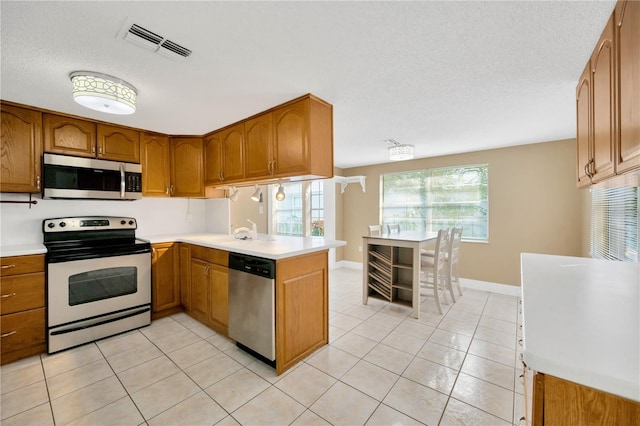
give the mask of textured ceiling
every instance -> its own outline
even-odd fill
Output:
[[[611,1],[491,2],[272,2],[62,1],[42,2],[1,0],[1,99],[169,134],[203,134],[309,92],[333,104],[335,165],[342,168],[386,162],[386,138],[415,145],[417,158],[575,137],[575,84],[616,2]],[[78,70],[90,70],[115,75],[138,88],[138,111],[130,116],[111,116],[87,110],[72,101],[69,73]],[[117,36],[126,21],[136,23],[192,50],[194,54],[179,63],[124,41]]]

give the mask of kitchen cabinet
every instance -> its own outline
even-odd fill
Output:
[[[266,178],[273,177],[274,171],[273,124],[273,117],[272,113],[266,113],[248,120],[244,124],[245,131],[246,175],[246,179]]]
[[[307,176],[311,178],[333,177],[333,114],[331,105],[310,94],[302,98],[277,108],[273,111],[274,147],[273,173],[275,177]]]
[[[245,178],[244,151],[244,123],[239,123],[214,133],[208,136],[204,139],[205,177],[205,185],[226,184],[241,182]]]
[[[180,272],[180,298],[182,306],[187,310],[191,309],[191,245],[184,243],[180,243],[179,246]]]
[[[228,252],[221,250],[192,245],[190,249],[191,254],[190,267],[190,305],[187,312],[199,321],[224,335],[228,335]]]
[[[97,123],[90,121],[52,114],[45,113],[43,118],[44,136],[44,151],[46,152],[101,159],[136,163],[140,163],[140,149],[139,132],[134,130],[122,127]]]
[[[45,272],[44,255],[30,255],[26,256],[0,257],[0,295],[2,299],[0,321],[0,356],[2,365],[19,359],[44,352],[46,348],[45,331]]]
[[[200,198],[204,197],[203,149],[203,139],[200,137],[172,137],[170,140],[171,164],[171,177],[170,192],[171,196],[180,197],[185,197]]]
[[[174,243],[152,244],[152,315],[153,319],[172,314],[181,310],[180,273],[180,253],[178,244]]]
[[[41,191],[41,165],[42,143],[42,113],[37,111],[8,105],[2,102],[0,113],[1,117],[0,158],[1,171],[0,178],[0,192],[6,192],[37,193]]]
[[[577,109],[578,175],[579,186],[584,186],[604,180],[615,175],[615,133],[614,128],[615,114],[614,96],[615,92],[614,53],[614,17],[612,14],[598,42],[585,71],[581,77],[576,94]]]
[[[556,377],[527,369],[525,373],[525,419],[527,425],[539,426],[544,424],[553,425],[640,425],[640,403]]]
[[[141,134],[140,149],[140,155],[143,177],[143,196],[166,197],[170,196],[171,175],[170,146],[169,137],[165,135],[155,134],[145,132]]]
[[[614,12],[615,22],[616,57],[618,90],[618,120],[616,124],[619,130],[618,134],[616,164],[617,172],[621,173],[640,168],[640,3],[636,1],[618,1]]]
[[[317,349],[328,344],[328,250],[284,259],[276,261],[276,373],[280,374],[293,366]]]

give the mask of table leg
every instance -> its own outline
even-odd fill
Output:
[[[369,292],[368,287],[368,245],[363,243],[363,305],[367,305],[368,301],[368,296]]]
[[[420,251],[419,244],[415,244],[412,250],[413,252],[413,277],[412,286],[413,294],[412,298],[413,316],[414,318],[419,319],[420,313]]]

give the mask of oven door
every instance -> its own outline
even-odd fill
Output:
[[[144,306],[149,307],[151,302],[151,253],[134,254],[68,261],[57,263],[47,263],[48,299],[48,324],[49,328],[81,320],[88,319],[136,307]]]

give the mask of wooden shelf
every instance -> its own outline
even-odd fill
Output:
[[[399,293],[405,294],[412,291],[411,277],[413,273],[413,252],[412,248],[386,246],[371,244],[367,248],[366,264],[367,272],[367,286],[371,295],[376,294],[391,302],[406,302],[399,298]]]

